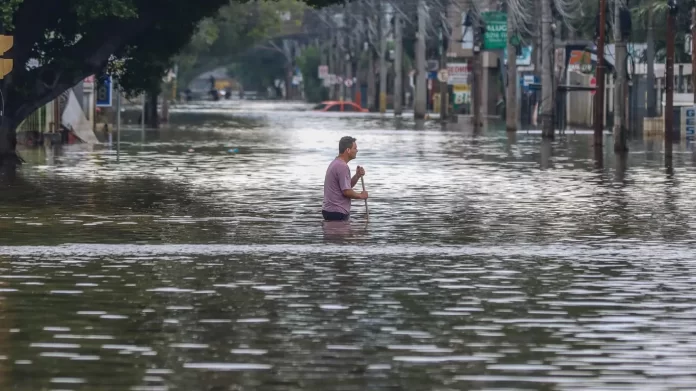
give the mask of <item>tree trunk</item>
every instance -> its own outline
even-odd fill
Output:
[[[292,85],[293,73],[292,64],[288,63],[286,68],[285,87],[285,100],[291,100],[292,98]]]
[[[10,175],[14,175],[16,169],[23,161],[16,153],[17,138],[16,137],[16,127],[19,123],[10,117],[5,116],[0,119],[0,176]]]
[[[146,115],[145,120],[148,128],[153,129],[159,129],[158,101],[158,93],[149,92],[147,95],[146,111]]]
[[[507,35],[508,42],[507,49],[507,75],[506,98],[506,130],[513,132],[517,130],[517,69],[516,59],[517,55],[515,46],[511,45],[510,42],[514,34],[512,23],[512,18],[508,18]]]
[[[553,52],[554,43],[553,34],[551,26],[553,19],[551,8],[550,0],[542,0],[542,5],[541,9],[542,13],[542,89],[541,109],[542,129],[542,138],[554,139],[554,111],[555,103],[553,99],[554,74],[553,69]]]
[[[621,152],[627,151],[626,134],[625,120],[626,76],[626,52],[627,50],[626,43],[623,39],[621,31],[620,7],[617,1],[615,2],[614,15],[614,25],[613,29],[615,45],[615,69],[617,74],[614,95],[614,151]]]
[[[648,12],[648,21],[646,42],[647,42],[646,58],[647,66],[647,75],[646,79],[647,91],[647,117],[657,117],[657,93],[656,89],[654,65],[655,61],[655,48],[654,25],[654,15],[651,9]]]
[[[368,52],[368,56],[367,83],[367,106],[370,112],[374,112],[377,111],[375,105],[376,83],[374,68],[374,60],[375,54],[371,47]]]
[[[394,97],[393,102],[395,116],[400,116],[403,112],[403,55],[403,48],[402,27],[401,16],[397,11],[394,16],[395,32],[395,54],[394,65],[395,69],[394,82]]]
[[[386,111],[387,101],[387,64],[386,60],[387,40],[387,33],[383,4],[380,0],[379,5],[379,9],[378,22],[380,46],[379,53],[379,72],[380,76],[379,81],[379,110],[383,115]]]

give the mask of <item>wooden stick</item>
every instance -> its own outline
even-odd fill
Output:
[[[366,214],[366,218],[369,219],[369,212],[367,203],[367,199],[363,200],[365,201]],[[365,191],[365,186],[363,177],[359,178],[361,179],[362,189],[364,193]]]

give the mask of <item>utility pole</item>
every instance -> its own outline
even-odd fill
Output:
[[[692,75],[691,80],[692,82],[692,88],[694,96],[694,104],[696,104],[696,43],[696,5],[692,9],[692,13],[691,18],[692,16],[691,29],[691,43]]]
[[[339,100],[344,101],[346,96],[345,93],[346,88],[345,83],[345,68],[344,64],[345,60],[345,55],[343,35],[341,30],[343,26],[339,26],[337,33],[336,44],[337,45],[336,58],[337,67],[336,68],[337,75],[344,75],[341,78],[341,82],[338,87],[339,91]]]
[[[386,111],[387,101],[387,67],[386,60],[387,34],[388,30],[385,21],[384,3],[380,0],[378,4],[378,24],[380,44],[379,72],[380,76],[379,83],[379,110],[383,115]]]
[[[649,8],[647,14],[648,22],[646,35],[647,47],[646,51],[647,73],[646,81],[647,89],[647,116],[652,118],[657,116],[656,104],[657,106],[655,75],[654,69],[655,59],[654,19],[654,13],[652,8]]]
[[[416,75],[414,109],[414,119],[424,119],[426,114],[427,107],[426,102],[427,93],[426,88],[426,45],[425,41],[426,29],[426,7],[425,0],[418,0],[418,30],[416,40],[415,54],[416,66]]]
[[[542,18],[541,22],[542,30],[542,92],[541,108],[542,128],[542,138],[554,139],[555,134],[554,111],[555,104],[554,99],[554,90],[555,82],[553,64],[554,45],[553,30],[552,32],[553,17],[551,7],[551,0],[542,0],[541,3]]]
[[[441,19],[440,24],[441,45],[440,48],[440,59],[439,70],[446,70],[447,68],[448,33],[445,25],[446,17],[446,11],[447,3],[444,4],[445,9],[444,20]],[[446,79],[440,82],[440,122],[446,122],[448,115],[448,80]]]
[[[395,45],[395,53],[394,66],[395,70],[394,83],[394,100],[393,98],[394,112],[394,116],[401,116],[403,112],[403,46],[401,14],[397,11],[394,17]]]
[[[334,39],[334,33],[330,29],[329,34],[329,41],[330,43],[328,49],[328,59],[329,75],[337,75],[336,68],[334,52],[336,51]],[[336,89],[334,83],[334,79],[329,76],[329,94],[330,100],[336,100]]]
[[[512,21],[514,20],[509,14],[509,9],[507,9],[508,14],[507,17],[507,73],[506,100],[506,130],[509,132],[513,132],[517,131],[517,66],[516,62],[517,58],[517,45],[512,42],[517,38]]]
[[[369,12],[365,14],[365,24],[367,27],[367,43],[366,47],[368,54],[367,84],[367,107],[371,113],[372,112],[376,111],[375,104],[376,81],[375,78],[375,68],[374,64],[375,56],[375,43],[374,34],[372,28],[372,17]]]
[[[345,68],[346,80],[350,80],[350,86],[346,85],[346,100],[352,102],[354,99],[353,88],[353,80],[352,59],[352,55],[350,47],[349,48],[346,57]]]
[[[626,62],[627,52],[626,41],[624,40],[623,27],[621,21],[621,16],[622,8],[619,3],[619,1],[615,1],[614,14],[614,26],[613,31],[615,44],[616,74],[617,72],[616,83],[614,93],[614,148],[615,152],[625,152],[628,150],[627,145],[627,139],[625,121],[626,86],[627,82],[626,75]]]
[[[594,133],[594,142],[595,148],[602,148],[603,142],[604,118],[604,105],[605,83],[604,49],[605,43],[606,11],[606,0],[599,0],[599,36],[597,46],[597,58],[596,79],[595,110]]]
[[[473,78],[472,81],[473,96],[472,98],[474,130],[476,131],[480,130],[482,123],[481,113],[482,99],[482,66],[481,55],[483,43],[483,29],[481,25],[480,17],[477,15],[472,17],[472,24],[474,39],[473,50],[472,69],[470,71]]]
[[[674,116],[673,107],[674,71],[675,41],[675,31],[674,27],[675,21],[675,16],[678,11],[677,8],[676,0],[668,0],[668,5],[666,46],[666,100],[664,116],[665,153],[666,163],[671,162],[672,154],[673,116]]]

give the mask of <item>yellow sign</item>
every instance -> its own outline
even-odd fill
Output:
[[[13,67],[13,60],[11,59],[4,59],[0,58],[0,80],[1,80],[12,71]]]
[[[469,92],[470,90],[470,86],[467,84],[458,84],[453,86],[453,92],[457,93],[460,92]]]
[[[13,36],[0,35],[0,56],[4,55],[13,45]]]
[[[8,51],[13,47],[14,41],[13,36],[0,35],[0,56],[4,55]],[[8,74],[12,71],[13,67],[13,60],[11,59],[0,58],[0,80],[4,78]]]

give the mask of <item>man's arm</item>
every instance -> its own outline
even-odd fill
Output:
[[[345,189],[347,190],[343,190],[343,195],[348,198],[353,199],[367,199],[367,195],[368,196],[367,192],[357,192],[351,189]]]
[[[360,176],[357,172],[351,179],[351,187],[355,187],[357,183],[360,178]]]
[[[358,166],[356,170],[356,174],[351,178],[351,188],[355,186],[360,178],[365,174],[365,169],[360,166]]]

